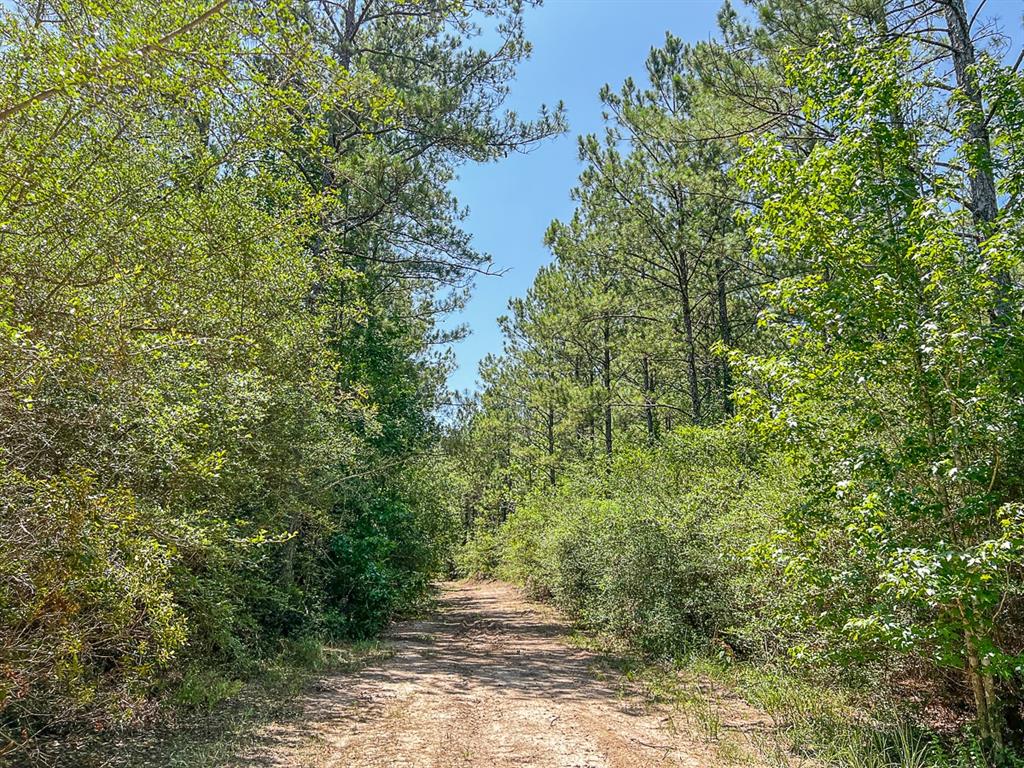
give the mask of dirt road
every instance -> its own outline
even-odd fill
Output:
[[[677,729],[673,718],[622,692],[614,674],[607,673],[595,655],[572,647],[564,641],[565,627],[552,610],[525,601],[515,588],[499,583],[452,583],[443,587],[437,612],[429,619],[398,624],[388,637],[395,655],[380,666],[324,679],[303,703],[304,716],[297,722],[270,726],[255,753],[245,754],[238,765],[331,768],[497,768],[531,766],[542,768],[637,768],[649,766],[711,766],[719,763],[711,747],[685,728]]]

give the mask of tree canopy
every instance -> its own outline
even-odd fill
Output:
[[[570,222],[552,222],[547,239],[553,258],[524,299],[510,303],[504,353],[485,363],[481,395],[467,408],[456,449],[476,455],[463,503],[472,531],[461,561],[466,572],[494,572],[525,581],[590,624],[662,653],[727,643],[739,654],[883,680],[913,673],[935,681],[959,676],[975,709],[978,743],[991,760],[1003,759],[1021,719],[1021,613],[1024,329],[1018,154],[1022,76],[997,31],[959,0],[904,4],[767,0],[751,3],[754,14],[723,7],[718,39],[691,45],[670,34],[646,61],[647,80],[602,89],[606,133],[581,137],[576,211]]]

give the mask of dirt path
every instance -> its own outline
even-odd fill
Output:
[[[304,715],[299,722],[268,727],[257,751],[243,756],[238,765],[325,768],[413,767],[418,768],[496,768],[531,766],[542,768],[635,768],[650,766],[709,766],[717,764],[712,748],[695,734],[676,732],[673,718],[620,691],[614,675],[605,674],[596,655],[570,647],[563,639],[565,628],[552,610],[525,601],[515,588],[499,583],[444,584],[437,614],[426,620],[398,624],[388,638],[395,655],[380,666],[324,679],[303,703]]]

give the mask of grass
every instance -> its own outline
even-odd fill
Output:
[[[0,768],[135,768],[216,768],[227,763],[256,738],[259,727],[274,721],[288,719],[299,715],[297,696],[321,675],[350,673],[391,656],[393,652],[377,639],[328,646],[313,638],[282,640],[279,652],[274,657],[246,664],[244,669],[212,666],[187,667],[179,679],[168,685],[162,696],[156,696],[142,724],[116,731],[79,728],[65,735],[26,739],[25,745],[0,756]],[[437,591],[433,589],[395,618],[406,619],[425,617],[436,609]],[[426,643],[433,638],[425,635],[416,639]]]
[[[601,654],[605,663],[620,673],[624,687],[641,692],[650,703],[670,707],[683,716],[693,735],[715,748],[721,762],[742,765],[754,764],[775,768],[812,765],[816,768],[985,768],[976,744],[969,736],[953,744],[917,725],[912,713],[892,703],[839,686],[808,680],[787,669],[694,654],[668,662],[649,661],[630,652],[622,642],[578,631],[569,637],[572,644]],[[733,722],[746,717],[747,722]]]
[[[288,719],[299,714],[297,696],[319,676],[351,672],[390,656],[392,652],[377,640],[329,647],[312,640],[286,642],[276,657],[260,664],[244,678],[225,669],[197,667],[189,670],[165,699],[160,717],[153,723],[119,733],[108,732],[37,744],[28,764],[42,768],[212,768],[224,765],[256,740],[260,727],[276,720]]]
[[[772,722],[757,751],[768,758],[768,764],[781,764],[779,755],[784,752],[799,759],[812,759],[815,764],[835,768],[939,768],[983,766],[970,739],[956,744],[943,743],[937,734],[930,733],[915,723],[911,713],[900,709],[894,702],[872,702],[845,689],[803,679],[786,670],[754,665],[696,658],[682,661],[673,667],[676,673],[715,680],[767,715]]]
[[[877,702],[838,686],[809,681],[783,669],[695,657],[681,661],[660,672],[682,678],[712,680],[721,685],[767,716],[771,723],[749,742],[766,765],[777,766],[807,761],[830,768],[965,768],[984,765],[970,739],[955,744],[947,743],[916,724],[910,712],[901,709],[893,702]]]
[[[324,647],[310,640],[287,647],[280,657],[261,671],[257,678],[246,685],[241,695],[232,695],[208,709],[196,711],[185,729],[176,728],[173,740],[160,746],[152,753],[123,764],[132,768],[148,766],[164,768],[213,768],[222,764],[254,741],[259,727],[274,720],[291,718],[299,714],[296,698],[317,676],[353,672],[362,667],[389,657],[392,652],[377,641],[366,641],[338,647]]]

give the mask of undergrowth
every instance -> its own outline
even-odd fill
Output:
[[[145,727],[111,733],[76,734],[72,739],[33,741],[33,752],[11,756],[8,763],[0,756],[0,765],[18,766],[30,765],[42,768],[213,768],[224,765],[254,741],[261,726],[275,720],[294,718],[300,711],[298,696],[320,675],[351,672],[391,656],[391,651],[378,640],[364,640],[331,647],[313,639],[285,640],[277,656],[253,665],[245,674],[229,669],[191,667],[169,693],[156,720]]]
[[[575,632],[571,637],[572,644],[598,653],[620,673],[624,692],[640,692],[646,701],[669,708],[673,715],[665,722],[670,729],[686,728],[690,734],[710,746],[721,763],[736,765],[756,764],[777,768],[802,765],[829,768],[980,768],[986,765],[980,745],[970,732],[951,738],[923,727],[913,711],[891,700],[808,679],[783,667],[734,661],[696,652],[671,659],[654,660],[631,652],[621,640],[585,632]]]

